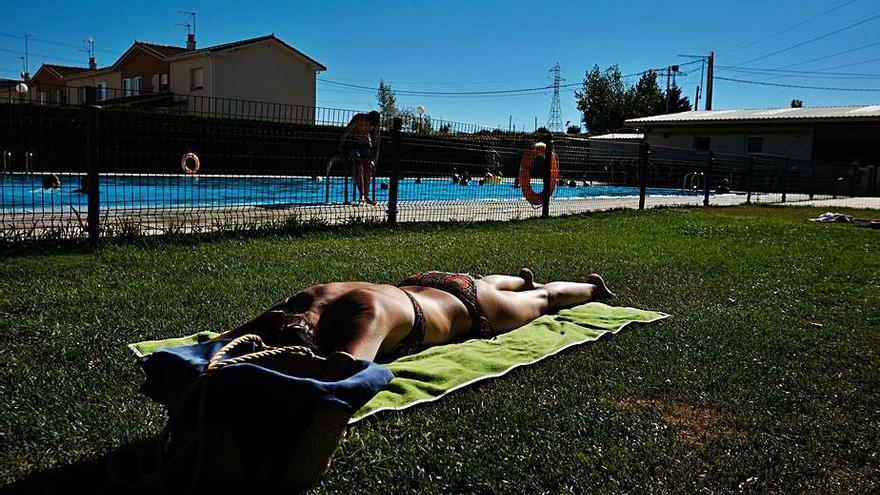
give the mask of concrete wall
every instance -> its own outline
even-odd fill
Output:
[[[100,82],[106,83],[108,90],[108,98],[121,97],[122,79],[121,71],[113,71],[111,72],[104,72],[84,77],[77,77],[71,76],[67,78],[67,86],[74,88],[79,88],[87,86],[95,86]],[[79,104],[84,103],[83,94],[78,91],[69,91],[70,103]]]
[[[133,78],[140,75],[143,79],[143,93],[158,92],[159,88],[153,88],[152,85],[153,74],[169,73],[170,64],[164,61],[151,54],[139,48],[137,48],[128,55],[119,68],[121,72],[121,78]],[[121,82],[119,87],[121,88]]]
[[[206,97],[215,96],[221,96],[214,94],[213,84],[214,76],[214,71],[210,54],[206,53],[199,56],[184,59],[171,62],[170,67],[170,87],[172,92],[176,94]],[[191,89],[191,70],[197,68],[204,68],[204,89],[196,90]]]
[[[215,72],[214,85],[215,95],[220,97],[262,101],[314,107],[316,102],[316,73],[312,65],[272,40],[215,53]]]
[[[813,131],[812,127],[769,127],[751,125],[747,127],[716,127],[704,126],[689,128],[652,128],[647,133],[646,138],[653,145],[689,149],[694,149],[696,136],[710,137],[710,148],[718,153],[745,154],[747,138],[751,136],[761,136],[765,139],[763,153],[768,154],[808,159],[812,157]]]

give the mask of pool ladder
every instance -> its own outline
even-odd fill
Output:
[[[682,187],[682,192],[692,192],[699,191],[704,178],[703,172],[690,172],[684,176]]]
[[[13,174],[13,152],[6,150],[2,150],[2,169],[0,173],[7,174]],[[32,173],[34,153],[28,150],[25,154],[25,173]]]
[[[349,204],[349,178],[352,177],[352,200],[354,200],[355,188],[353,176],[353,165],[350,167],[345,167],[346,161],[339,157],[333,157],[328,162],[325,171],[325,204],[330,204],[330,186],[331,170],[334,164],[339,164],[344,167],[343,171],[344,189],[344,204]],[[376,199],[376,176],[374,174],[371,180],[372,184],[371,193],[374,202]]]

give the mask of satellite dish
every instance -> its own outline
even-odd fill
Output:
[[[416,112],[420,115],[421,115],[425,113],[425,107],[421,105],[419,105],[418,107],[417,105]]]
[[[14,88],[16,92],[20,94],[24,94],[28,92],[29,88],[27,84],[23,82],[19,82],[21,83],[16,84],[15,88]]]

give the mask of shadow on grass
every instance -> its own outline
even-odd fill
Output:
[[[157,438],[123,446],[101,457],[30,474],[22,480],[3,487],[1,491],[7,495],[30,494],[79,493],[114,494],[128,494],[157,493],[156,486],[143,483],[138,488],[136,480],[142,479],[142,468],[152,469],[155,458],[156,444]],[[121,484],[120,480],[131,484]],[[141,462],[147,465],[142,467]]]
[[[74,493],[135,495],[165,493],[229,493],[240,490],[244,493],[278,493],[291,494],[303,493],[312,487],[302,489],[282,488],[257,484],[249,480],[238,482],[232,482],[225,480],[212,483],[206,479],[193,489],[182,489],[186,486],[183,482],[178,485],[169,484],[161,486],[150,479],[155,470],[156,448],[157,438],[123,446],[101,457],[30,474],[23,479],[4,487],[0,487],[0,492],[5,495],[62,494]],[[212,473],[205,473],[209,478]],[[185,480],[187,484],[192,480]]]

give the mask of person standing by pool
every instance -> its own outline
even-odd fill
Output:
[[[358,202],[365,202],[369,204],[376,204],[368,196],[370,182],[375,171],[375,167],[378,160],[381,135],[381,120],[380,115],[376,110],[368,113],[359,113],[353,116],[346,128],[339,146],[339,154],[353,165],[353,179],[358,188],[359,198]]]

